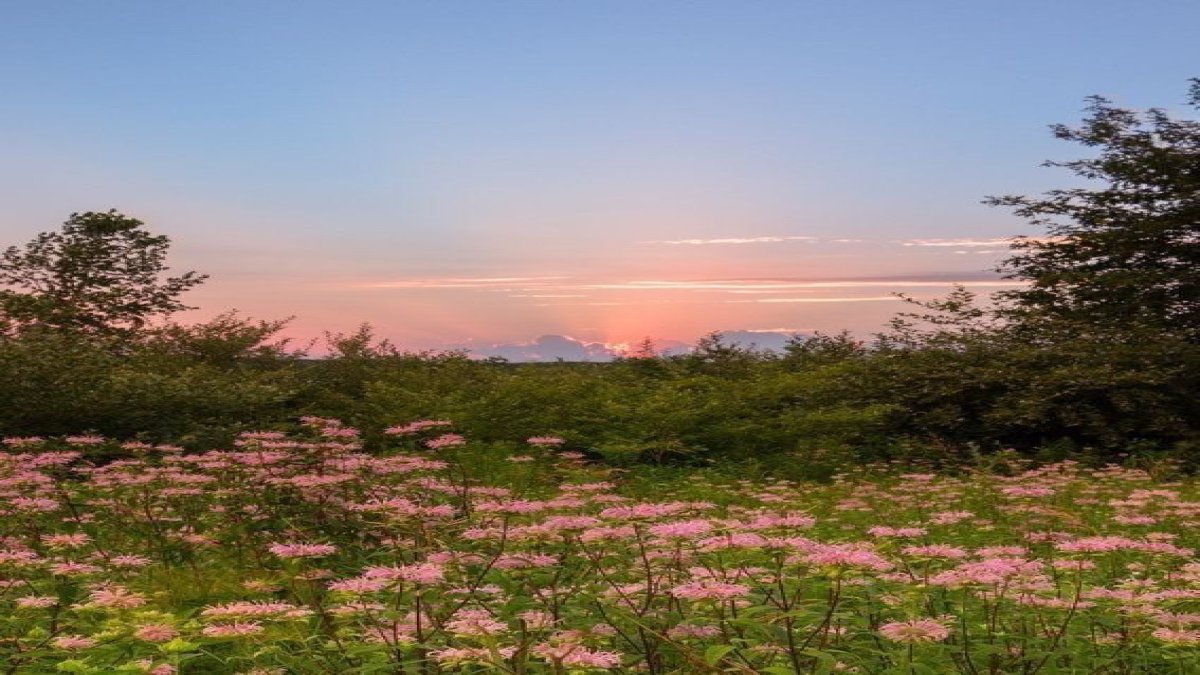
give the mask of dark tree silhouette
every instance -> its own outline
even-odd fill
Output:
[[[151,318],[190,308],[178,301],[179,295],[204,281],[208,276],[192,272],[164,279],[169,238],[146,231],[140,221],[111,210],[103,213],[91,212],[72,214],[59,231],[42,233],[22,247],[11,246],[0,255],[0,327],[11,333],[37,327],[100,335],[122,335],[140,330]]]
[[[1014,208],[1015,213],[1047,229],[1047,238],[1019,237],[1014,246],[1016,253],[999,268],[1011,278],[1030,280],[1030,286],[1000,294],[1001,298],[1011,302],[1009,314],[1019,324],[1035,327],[1048,322],[1061,332],[1065,322],[1080,329],[1128,329],[1169,334],[1194,343],[1200,335],[1200,120],[1174,119],[1158,107],[1142,112],[1115,107],[1105,97],[1089,98],[1088,115],[1080,127],[1052,126],[1056,137],[1100,150],[1096,157],[1064,162],[1046,162],[1047,166],[1064,167],[1097,186],[1054,190],[1037,197],[1016,196],[992,197],[987,203]],[[1200,110],[1200,81],[1193,80],[1187,105]]]

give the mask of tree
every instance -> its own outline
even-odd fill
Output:
[[[220,314],[206,321],[187,325],[169,322],[144,332],[140,342],[150,352],[155,352],[167,358],[233,369],[244,366],[276,367],[307,356],[305,348],[291,349],[291,339],[278,336],[293,319],[271,320],[257,320],[241,317],[235,309]]]
[[[111,210],[105,213],[91,212],[72,214],[59,231],[42,233],[22,247],[11,246],[0,255],[0,287],[0,314],[0,327],[12,333],[39,326],[92,335],[128,335],[144,327],[150,319],[189,308],[176,299],[183,293],[208,278],[191,270],[179,276],[162,278],[167,269],[164,262],[170,242],[168,237],[147,232],[140,221]]]
[[[867,343],[854,337],[849,331],[844,330],[836,334],[829,334],[818,332],[808,335],[795,334],[790,337],[785,345],[783,359],[792,367],[814,367],[867,357],[869,353]]]
[[[1078,329],[1125,330],[1164,334],[1195,343],[1200,335],[1200,120],[1174,119],[1158,107],[1142,112],[1115,107],[1108,99],[1097,96],[1089,98],[1088,115],[1079,128],[1053,125],[1054,136],[1100,150],[1097,157],[1065,162],[1045,162],[1047,166],[1064,167],[1085,180],[1101,185],[1054,190],[1039,197],[1011,196],[989,198],[986,203],[1014,208],[1015,213],[1048,230],[1048,238],[1020,237],[1014,244],[1015,253],[999,267],[1010,278],[1029,280],[1029,286],[999,294],[1009,305],[1008,317],[1029,328],[1048,322],[1061,334],[1065,321]],[[1192,81],[1188,105],[1200,110],[1200,78]]]

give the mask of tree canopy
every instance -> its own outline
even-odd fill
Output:
[[[1050,161],[1044,165],[1066,168],[1087,182],[1086,186],[1054,190],[1037,197],[1009,196],[989,198],[989,204],[1012,207],[1016,214],[1047,230],[1047,237],[1018,237],[1014,254],[999,268],[1011,278],[1029,280],[1028,287],[1000,293],[1000,298],[1011,302],[1009,317],[1028,327],[1049,321],[1061,332],[1065,321],[1078,329],[1129,329],[1167,334],[1195,343],[1200,336],[1200,120],[1175,119],[1158,107],[1142,112],[1115,107],[1107,98],[1090,97],[1087,116],[1080,127],[1052,126],[1056,137],[1100,150],[1095,157],[1064,162]],[[1200,111],[1200,79],[1193,80],[1187,104]]]
[[[170,242],[168,237],[147,232],[142,221],[114,211],[73,213],[58,232],[43,232],[22,247],[11,246],[0,255],[0,301],[0,326],[14,332],[36,326],[84,333],[107,335],[136,331],[153,318],[189,308],[177,299],[183,293],[208,278],[191,270],[179,276],[163,277],[168,269],[165,260]]]

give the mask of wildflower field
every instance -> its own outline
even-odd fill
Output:
[[[427,420],[389,429],[390,452],[365,454],[357,431],[332,420],[309,418],[297,433],[247,432],[227,451],[187,454],[174,447],[113,443],[97,437],[9,438],[0,465],[0,673],[772,673],[1200,673],[1200,564],[1193,555],[1199,510],[1195,482],[1160,480],[1141,470],[1066,463],[1034,468],[1019,464],[946,475],[867,467],[822,484],[724,479],[702,472],[659,481],[591,464],[552,437],[531,438],[524,444],[482,445],[456,434],[448,422]]]

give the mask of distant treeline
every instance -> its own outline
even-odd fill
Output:
[[[751,460],[796,474],[817,475],[857,461],[914,458],[955,462],[1009,448],[1050,458],[1084,455],[1114,459],[1125,453],[1168,453],[1185,459],[1195,456],[1198,438],[1196,413],[1200,349],[1185,341],[1150,334],[1139,340],[1101,334],[1077,335],[1053,344],[1025,344],[1006,333],[942,327],[922,333],[908,325],[866,345],[843,334],[795,340],[784,353],[756,351],[709,336],[685,356],[638,356],[607,363],[512,364],[494,360],[472,360],[462,353],[405,353],[373,337],[369,329],[329,338],[331,357],[313,361],[268,340],[279,324],[244,321],[229,315],[199,326],[151,332],[138,341],[83,340],[52,330],[0,342],[0,428],[6,435],[62,435],[93,431],[110,437],[183,442],[194,449],[221,447],[240,429],[289,427],[303,414],[337,418],[366,430],[369,445],[386,426],[425,418],[450,419],[468,437],[488,442],[518,442],[533,435],[562,435],[574,447],[614,463]]]

